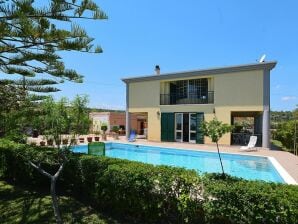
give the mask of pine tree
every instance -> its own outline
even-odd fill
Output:
[[[50,85],[57,84],[65,80],[77,82],[82,82],[83,75],[78,74],[75,70],[65,68],[64,62],[58,52],[65,51],[75,51],[93,53],[102,53],[101,47],[92,45],[94,39],[88,36],[85,30],[81,27],[73,22],[74,20],[85,19],[98,20],[107,19],[106,14],[92,0],[60,0],[42,1],[45,5],[39,6],[32,0],[0,0],[0,71],[7,74],[17,74],[22,76],[22,79],[15,82],[16,85],[26,87],[26,90],[36,92],[50,92],[57,91],[57,88],[44,87]],[[39,74],[46,74],[54,79],[48,80],[33,80]],[[69,23],[71,28],[68,30],[64,28],[59,28],[58,23],[62,27],[63,23]]]

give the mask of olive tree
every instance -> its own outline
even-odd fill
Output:
[[[213,118],[211,121],[202,123],[202,128],[204,135],[205,136],[209,137],[213,143],[216,143],[218,155],[219,157],[223,176],[225,176],[224,170],[220,153],[219,149],[218,142],[223,135],[231,131],[232,130],[232,126],[229,125],[217,120],[217,118]]]
[[[88,101],[86,96],[84,97],[77,96],[70,104],[66,98],[62,98],[60,101],[56,102],[50,97],[44,101],[41,105],[41,113],[40,119],[46,134],[50,136],[54,139],[55,143],[53,147],[55,152],[56,156],[51,155],[49,156],[43,152],[33,158],[29,158],[29,164],[37,170],[43,175],[50,179],[50,189],[52,200],[52,204],[57,224],[58,223],[62,223],[61,215],[59,210],[59,206],[58,199],[56,192],[56,183],[64,167],[68,160],[68,154],[70,153],[70,149],[73,143],[71,141],[66,145],[61,145],[63,135],[70,129],[73,130],[72,134],[81,134],[82,130],[76,128],[79,126],[87,126],[89,121],[85,119],[81,120],[77,118],[77,113],[73,113],[73,111],[80,111],[80,115],[83,117],[87,115],[87,103]],[[41,167],[42,161],[51,160],[51,164],[52,163],[56,164],[58,168],[55,174],[51,174]],[[74,109],[68,105],[75,105]],[[79,101],[81,104],[74,104]],[[83,122],[87,124],[81,123]]]

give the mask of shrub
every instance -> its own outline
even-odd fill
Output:
[[[122,215],[130,221],[146,223],[298,223],[298,187],[289,185],[269,183],[258,181],[248,181],[228,176],[224,179],[219,175],[204,175],[200,176],[194,171],[165,166],[155,166],[126,160],[78,154],[70,154],[66,165],[58,184],[60,192],[70,194],[102,210],[108,210],[115,215]],[[49,157],[53,153],[52,149],[29,146],[13,143],[9,141],[0,141],[0,177],[37,188],[48,188],[48,180],[27,165],[25,158],[41,153],[46,153]],[[54,164],[46,163],[42,164],[48,170],[55,170]]]

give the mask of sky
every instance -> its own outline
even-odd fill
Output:
[[[160,65],[161,73],[182,71],[251,63],[255,63],[262,55],[266,53],[266,61],[276,60],[278,64],[271,73],[271,110],[293,110],[298,103],[298,0],[261,0],[240,1],[236,0],[186,0],[182,1],[156,0],[128,0],[124,1],[108,0],[104,1],[96,1],[110,18],[104,21],[81,21],[77,23],[83,26],[91,37],[95,38],[94,44],[99,44],[103,49],[103,54],[91,54],[71,52],[62,54],[66,66],[75,70],[84,75],[84,83],[80,84],[67,82],[58,86],[62,91],[55,94],[55,99],[65,95],[71,99],[77,94],[88,94],[91,107],[110,109],[125,109],[125,86],[121,79],[125,77],[154,74],[154,65]]]

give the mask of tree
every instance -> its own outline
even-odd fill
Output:
[[[82,82],[83,76],[79,74],[74,70],[65,68],[64,62],[59,52],[72,51],[94,53],[102,53],[101,46],[93,46],[93,38],[89,37],[84,29],[73,22],[81,19],[100,20],[107,19],[106,14],[91,0],[54,0],[42,1],[38,4],[31,0],[14,0],[10,1],[4,0],[0,0],[0,71],[9,75],[16,74],[21,75],[20,80],[14,77],[11,79],[0,80],[0,85],[13,85],[23,91],[21,95],[24,101],[30,95],[29,99],[33,101],[43,100],[45,96],[39,94],[59,91],[59,89],[51,86],[66,81]],[[42,78],[36,76],[42,74]],[[34,95],[29,94],[34,93]]]
[[[66,69],[60,52],[72,51],[94,53],[102,53],[101,47],[93,45],[93,38],[89,37],[86,31],[75,22],[82,19],[87,20],[98,20],[107,19],[106,14],[91,0],[53,0],[41,1],[37,3],[32,0],[0,0],[0,72],[12,75],[16,74],[21,76],[20,79],[13,75],[11,79],[0,79],[0,87],[7,88],[13,88],[17,91],[12,91],[18,99],[18,103],[22,101],[27,101],[21,108],[25,110],[28,101],[37,102],[45,98],[45,96],[39,94],[59,91],[59,89],[52,86],[66,81],[82,82],[83,76],[72,69]],[[27,111],[36,112],[31,108],[26,108]],[[3,116],[12,116],[7,113],[2,113]],[[15,126],[21,125],[17,123]]]
[[[50,179],[50,189],[52,200],[52,204],[57,224],[58,223],[62,223],[61,215],[59,210],[59,206],[58,199],[56,193],[56,183],[68,160],[68,155],[72,142],[67,145],[61,146],[62,138],[66,130],[72,126],[74,131],[73,134],[81,134],[82,130],[75,128],[79,125],[83,125],[83,122],[89,122],[85,120],[80,120],[78,125],[76,118],[69,108],[68,101],[66,98],[62,98],[60,101],[56,102],[50,96],[41,104],[42,115],[40,118],[46,131],[46,135],[52,136],[56,144],[55,145],[56,156],[50,155],[49,156],[42,152],[34,158],[28,158],[29,164],[37,170],[43,175]],[[58,169],[54,175],[51,174],[41,167],[42,161],[51,159],[51,162],[58,165]],[[75,100],[70,104],[74,104],[78,101],[82,103],[76,105],[76,110],[82,111],[86,111],[87,106],[87,102],[84,97],[77,96]]]
[[[87,107],[84,105],[87,105],[89,101],[87,96],[85,95],[81,96],[77,95],[71,103],[70,106],[70,112],[72,116],[72,123],[71,132],[74,133],[80,133],[84,134],[88,133],[90,127],[91,121],[89,118],[89,111]]]
[[[212,118],[214,119],[208,122],[203,122],[202,124],[202,128],[204,135],[210,138],[211,138],[212,142],[216,143],[218,155],[219,157],[223,176],[225,176],[224,170],[220,153],[218,145],[218,142],[223,135],[231,131],[232,127],[232,126],[229,125],[217,120],[217,118]]]
[[[85,30],[78,25],[73,23],[73,20],[82,19],[107,19],[106,14],[91,0],[56,0],[46,1],[47,6],[43,5],[39,6],[31,0],[20,0],[8,1],[2,0],[0,3],[0,71],[9,74],[18,74],[24,77],[34,77],[38,74],[46,74],[60,79],[81,82],[83,77],[72,69],[66,69],[60,55],[56,53],[60,51],[76,51],[94,53],[101,53],[102,49],[98,46],[92,44],[93,39],[88,36]],[[64,21],[71,24],[70,30],[65,28]],[[58,26],[64,27],[59,29]]]

